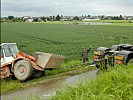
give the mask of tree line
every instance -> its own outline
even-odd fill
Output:
[[[63,15],[59,15],[55,16],[50,16],[46,17],[42,16],[43,17],[34,17],[32,18],[32,22],[36,22],[43,21],[43,22],[50,21],[54,21],[69,20],[69,21],[72,20],[81,20],[87,18],[93,19],[95,17],[93,16],[88,15],[86,16],[87,15],[83,16],[84,15],[80,16],[74,16],[71,18],[68,16],[64,17]],[[9,22],[11,21],[12,22],[23,22],[27,21],[27,19],[23,17],[19,17],[9,16],[8,17],[4,17],[3,20],[1,17],[1,23],[2,21],[5,22],[3,21],[7,22],[5,21]],[[102,20],[124,20],[124,17],[122,15],[118,16],[108,16],[110,17],[102,15],[100,16],[98,16],[96,17]]]
[[[33,22],[44,21],[45,22],[45,21],[60,21],[61,20],[61,17],[64,17],[62,15],[60,16],[60,15],[57,15],[57,16],[49,16],[49,17],[45,17],[43,16],[43,17],[33,17],[33,18],[31,18],[31,19],[33,19]],[[26,21],[28,18],[27,19],[23,17],[14,17],[14,16],[8,16],[8,17],[1,18],[2,21],[23,22],[23,21]],[[2,19],[4,19],[4,20],[2,20]],[[29,19],[30,19],[30,18]]]

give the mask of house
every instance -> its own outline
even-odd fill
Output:
[[[29,16],[23,16],[23,20],[25,20],[25,22],[33,22],[34,18],[35,17]]]

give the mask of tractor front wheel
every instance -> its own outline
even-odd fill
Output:
[[[31,77],[33,70],[32,66],[30,62],[25,60],[21,60],[17,62],[14,67],[14,74],[17,79],[21,81],[24,81]]]

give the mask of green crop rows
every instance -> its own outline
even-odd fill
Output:
[[[66,60],[77,59],[79,59],[81,50],[83,46],[86,47],[92,46],[91,55],[92,57],[92,53],[97,47],[102,46],[110,47],[111,46],[114,44],[125,43],[133,43],[133,25],[131,26],[123,26],[103,25],[87,25],[59,24],[54,24],[34,23],[2,23],[1,26],[1,42],[13,42],[17,43],[18,46],[20,51],[23,51],[30,54],[31,55],[33,55],[35,51],[47,52],[65,55],[66,56]]]

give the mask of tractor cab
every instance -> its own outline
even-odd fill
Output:
[[[19,51],[17,47],[16,43],[2,43],[0,47],[1,48],[0,52],[1,54],[0,59],[1,57],[1,65],[8,63],[10,63],[15,59],[13,58],[17,56],[16,55]]]

